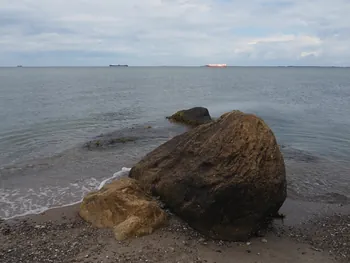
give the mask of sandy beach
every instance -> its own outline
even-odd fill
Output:
[[[206,262],[210,263],[233,262],[249,263],[268,262],[274,263],[289,262],[349,262],[350,250],[350,206],[326,205],[299,202],[288,199],[281,210],[286,216],[284,222],[276,221],[267,232],[253,238],[248,243],[237,243],[209,240],[197,233],[175,216],[171,215],[168,226],[154,232],[153,234],[120,242],[115,240],[112,231],[108,229],[97,229],[84,222],[78,215],[79,205],[70,206],[49,210],[41,214],[18,218],[0,222],[0,258],[2,263],[33,262],[81,262],[90,263],[134,262]]]

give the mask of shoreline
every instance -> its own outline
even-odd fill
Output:
[[[350,206],[309,203],[288,198],[280,211],[286,215],[285,221],[275,220],[272,229],[258,237],[253,237],[248,243],[215,241],[208,239],[192,229],[185,223],[174,215],[170,215],[169,224],[165,227],[157,230],[151,235],[130,239],[120,242],[115,240],[111,229],[95,229],[82,220],[78,214],[79,204],[50,209],[42,213],[23,216],[7,220],[0,220],[0,241],[2,245],[0,249],[0,257],[4,263],[15,262],[91,262],[208,262],[231,262],[232,258],[239,258],[241,263],[260,262],[346,262],[350,257],[350,249],[343,244],[350,242]],[[343,236],[339,235],[342,231]]]
[[[301,200],[293,198],[287,196],[287,198],[284,203],[280,209],[281,213],[286,215],[284,222],[289,226],[295,226],[303,223],[316,217],[325,217],[329,216],[333,214],[341,214],[343,215],[350,214],[350,204],[332,203],[326,203],[316,202]],[[0,222],[5,222],[9,223],[24,220],[37,220],[41,216],[50,215],[53,213],[62,213],[60,214],[71,213],[72,208],[76,209],[81,204],[82,200],[60,206],[54,206],[37,213],[32,213],[28,212],[28,214],[19,215],[8,218],[0,218]],[[112,178],[105,179],[106,183],[110,180],[119,178]]]
[[[121,172],[127,167],[132,167],[145,153],[137,151],[139,144],[122,144],[114,155],[115,149],[87,151],[80,147],[74,147],[57,156],[40,159],[36,163],[26,162],[0,169],[4,187],[8,184],[9,188],[2,188],[0,194],[3,198],[3,209],[0,213],[0,219],[10,219],[44,211],[81,202],[84,195],[88,192],[96,190],[105,180],[114,179],[114,174]],[[337,170],[334,163],[328,162],[328,159],[310,155],[309,153],[297,150],[293,148],[284,147],[282,151],[285,157],[288,180],[288,193],[290,198],[299,200],[303,203],[318,203],[350,205],[350,197],[347,187],[347,181],[342,180],[338,181],[330,175],[334,173],[341,174],[344,178],[347,174],[345,169]],[[318,187],[318,174],[325,185],[324,187]],[[125,149],[132,151],[129,157],[119,157],[125,155]],[[47,202],[47,192],[53,199],[58,201]],[[55,176],[60,176],[63,180],[57,181]],[[331,184],[331,189],[325,188]],[[40,181],[35,185],[35,180]],[[28,188],[35,193],[30,192]]]

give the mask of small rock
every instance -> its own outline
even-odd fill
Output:
[[[251,245],[251,242],[247,242],[246,245],[249,246]]]
[[[312,249],[318,252],[322,252],[322,249],[317,249],[319,248],[312,247]],[[331,254],[331,251],[330,252]]]
[[[262,239],[261,242],[265,243],[269,242],[265,239]]]

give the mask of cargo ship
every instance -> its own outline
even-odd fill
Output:
[[[108,66],[111,67],[128,67],[128,65],[124,64],[126,65],[119,65],[121,64],[115,65],[112,64]]]
[[[204,66],[208,67],[212,67],[221,68],[227,67],[227,64],[208,64]]]

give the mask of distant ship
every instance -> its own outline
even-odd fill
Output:
[[[227,64],[208,64],[204,66],[209,67],[215,67],[220,68],[227,67]]]
[[[17,65],[17,67],[24,67],[21,65]]]
[[[112,64],[108,66],[111,67],[128,67],[128,65],[124,64],[126,65],[119,65],[121,64],[115,65]]]

